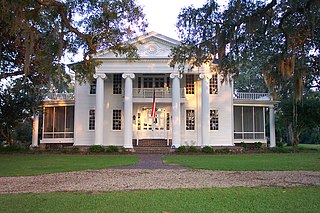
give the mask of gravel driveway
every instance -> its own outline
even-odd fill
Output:
[[[298,171],[214,171],[189,169],[176,166],[172,166],[164,165],[161,161],[161,156],[144,156],[137,165],[129,167],[95,170],[89,170],[77,172],[67,172],[33,176],[11,177],[0,177],[0,194],[11,193],[48,192],[93,192],[116,191],[123,191],[145,189],[163,189],[186,188],[234,187],[280,187],[303,186],[320,186],[320,172]],[[146,163],[147,159],[151,164]]]

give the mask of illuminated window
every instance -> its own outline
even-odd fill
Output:
[[[218,130],[219,128],[218,112],[218,110],[210,110],[210,130]]]
[[[189,74],[187,75],[186,76],[186,94],[194,94],[194,75]]]
[[[209,88],[210,90],[210,94],[218,94],[218,78],[217,74],[213,74],[211,79],[210,80]]]
[[[113,128],[111,129],[116,130],[121,130],[121,111],[120,109],[117,109],[113,110]]]
[[[195,130],[195,110],[186,110],[186,130]]]

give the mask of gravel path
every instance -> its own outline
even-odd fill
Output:
[[[168,166],[156,160],[161,158],[161,156],[145,156],[141,162],[135,166],[118,168],[97,170],[89,170],[77,172],[70,172],[50,174],[34,176],[10,177],[0,177],[0,194],[11,193],[51,192],[93,192],[116,191],[123,191],[145,189],[163,189],[186,188],[234,187],[270,187],[313,186],[320,186],[320,172],[296,171],[228,171],[215,171],[188,169],[177,166]],[[152,160],[146,163],[147,159]]]

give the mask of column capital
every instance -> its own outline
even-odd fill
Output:
[[[210,73],[200,73],[199,76],[200,79],[206,79],[204,78],[211,79],[212,78],[212,74]]]
[[[177,78],[180,79],[184,76],[180,73],[171,73],[170,76],[171,79]]]
[[[122,78],[126,79],[127,78],[131,78],[131,79],[135,78],[135,74],[131,73],[130,74],[124,73],[123,75],[122,73]]]
[[[100,73],[102,74],[95,74],[92,76],[96,79],[101,78],[102,79],[106,79],[107,77],[105,73]]]

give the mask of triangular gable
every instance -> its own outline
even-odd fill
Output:
[[[180,43],[176,40],[168,37],[153,31],[142,36],[136,38],[130,41],[131,44],[135,44],[137,47],[140,58],[167,58],[171,51],[172,47],[176,46]],[[105,59],[126,58],[123,56],[119,56],[117,57],[114,53],[106,51],[104,51],[94,56],[94,58],[100,58],[98,59],[107,58]]]

